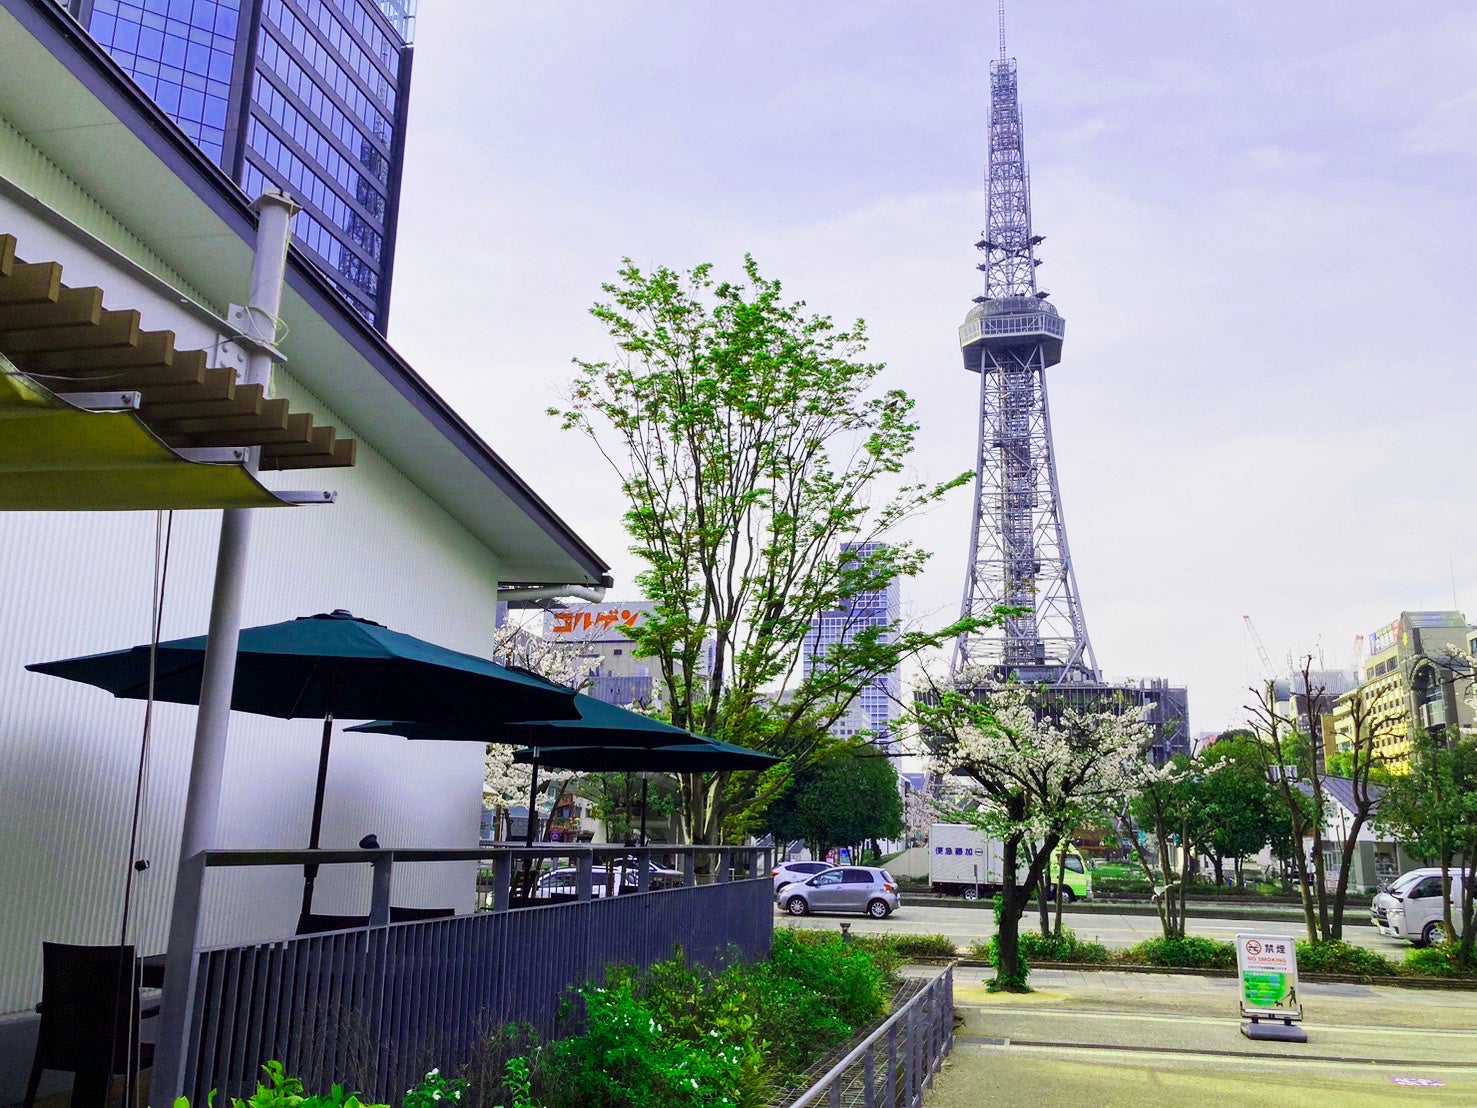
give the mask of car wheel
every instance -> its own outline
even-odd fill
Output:
[[[972,901],[979,899],[979,892],[978,888],[974,886],[970,886],[965,889],[962,895],[964,899]]]
[[[800,896],[793,896],[786,901],[786,911],[793,916],[803,916],[809,913],[809,907],[805,899]]]
[[[885,919],[890,915],[891,909],[884,900],[877,898],[870,901],[867,907],[867,914],[875,919]]]
[[[1062,890],[1062,898],[1065,903],[1069,904],[1074,902],[1076,898],[1074,891],[1068,887],[1064,887]]]
[[[1421,940],[1423,946],[1438,945],[1444,943],[1446,938],[1444,923],[1440,921],[1432,921],[1426,925],[1422,932]]]

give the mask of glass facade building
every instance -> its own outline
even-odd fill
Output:
[[[827,652],[834,645],[847,641],[865,628],[882,627],[884,641],[891,641],[893,628],[900,619],[900,584],[895,578],[886,589],[862,592],[841,607],[823,613],[814,621],[802,644],[802,671],[807,677],[819,666],[824,666]],[[893,723],[898,715],[902,690],[900,669],[876,677],[860,692],[857,702],[871,735],[869,740],[882,746],[891,740]],[[848,737],[855,732],[855,713],[849,713],[831,729],[840,737]],[[883,547],[876,543],[854,544],[842,544],[842,550],[868,554]]]
[[[304,208],[294,222],[294,242],[321,268],[355,310],[383,331],[387,321],[414,22],[414,0],[70,0],[71,13],[199,147],[253,197],[269,186],[284,190]]]

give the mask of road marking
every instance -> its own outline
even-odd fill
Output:
[[[1223,1017],[1209,1017],[1174,1014],[1105,1012],[1052,1008],[1039,1010],[1043,1016],[1065,1016],[1078,1019],[1111,1021],[1164,1022],[1218,1026],[1237,1019],[1234,1014]],[[1330,1024],[1314,1020],[1310,1025],[1318,1030],[1383,1036],[1391,1034],[1430,1037],[1477,1038],[1477,1030],[1403,1027],[1376,1027]],[[1019,1018],[1025,1010],[1015,1007],[956,1004],[956,1008],[966,1009],[971,1011]]]

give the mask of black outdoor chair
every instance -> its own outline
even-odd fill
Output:
[[[390,910],[389,923],[412,922],[453,917],[455,913],[455,908],[423,907],[397,906],[391,905]]]
[[[74,1073],[72,1100],[73,1108],[103,1108],[113,1076],[126,1073],[131,1055],[140,1071],[153,1065],[153,1043],[139,1043],[139,1020],[158,1013],[158,1006],[138,1011],[136,948],[129,946],[83,946],[45,942],[43,946],[43,986],[37,1044],[23,1105],[33,1108],[44,1069]],[[135,1106],[138,1101],[138,1084],[134,1085]]]
[[[369,923],[369,915],[333,915],[308,912],[300,914],[296,932],[296,936],[302,936],[367,927]]]

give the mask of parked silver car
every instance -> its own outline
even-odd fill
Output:
[[[802,882],[820,873],[833,868],[830,863],[821,861],[789,861],[772,868],[771,875],[774,880],[774,890],[777,895],[785,885],[797,882]]]
[[[880,919],[886,918],[902,905],[896,882],[885,870],[869,867],[833,867],[803,881],[786,885],[776,893],[776,903],[790,914],[798,916],[816,912],[856,912]]]

